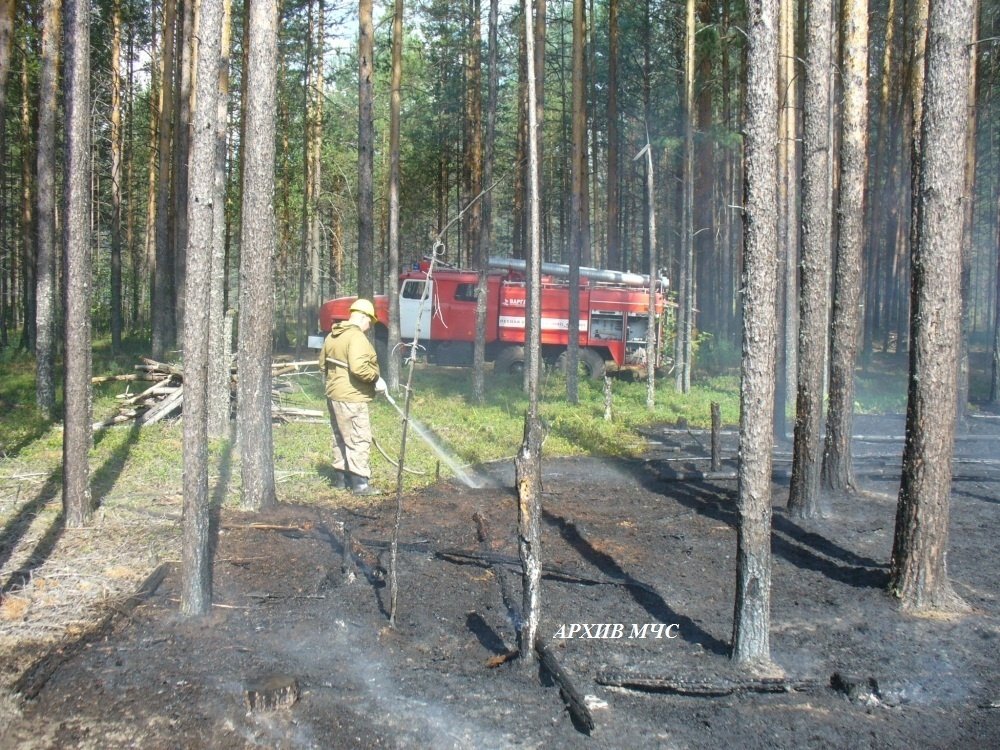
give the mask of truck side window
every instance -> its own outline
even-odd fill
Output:
[[[476,302],[476,284],[472,283],[461,283],[457,285],[454,297],[456,301],[472,302]]]
[[[418,300],[423,296],[425,281],[409,280],[404,283],[401,296],[406,299],[411,299]]]

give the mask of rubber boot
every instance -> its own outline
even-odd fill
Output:
[[[356,495],[364,496],[381,494],[379,490],[369,484],[368,478],[351,473],[349,474],[353,493]]]
[[[352,485],[347,472],[343,470],[338,470],[334,469],[333,474],[332,485],[334,489],[352,489]]]

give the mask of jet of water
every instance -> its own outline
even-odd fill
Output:
[[[407,416],[404,411],[387,392],[382,392],[386,399],[397,411],[403,419],[408,421],[409,425],[453,472],[460,481],[468,487],[475,489],[482,488],[482,482],[472,476],[460,466],[455,456],[448,452],[429,432],[420,422],[411,416]]]

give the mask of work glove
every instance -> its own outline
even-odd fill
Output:
[[[381,377],[379,377],[374,385],[376,393],[383,393],[383,394],[387,392],[387,384],[385,380]]]

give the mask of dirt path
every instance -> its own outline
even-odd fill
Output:
[[[900,444],[881,440],[856,444],[865,497],[831,497],[835,519],[808,524],[793,521],[775,507],[771,655],[789,677],[806,682],[805,689],[786,693],[738,692],[710,697],[630,690],[600,684],[611,673],[716,681],[735,677],[728,664],[734,580],[734,481],[672,481],[677,472],[705,469],[703,436],[659,430],[649,435],[658,442],[646,462],[621,463],[587,459],[549,461],[545,469],[543,634],[591,706],[596,728],[589,736],[574,724],[544,673],[517,660],[491,668],[514,645],[515,633],[504,589],[515,606],[520,596],[510,466],[485,467],[493,486],[475,491],[446,482],[406,499],[401,555],[398,629],[387,628],[384,576],[393,509],[388,499],[366,511],[324,511],[291,501],[267,516],[224,516],[215,557],[213,614],[206,621],[190,622],[177,615],[178,576],[171,571],[151,597],[58,667],[0,733],[0,746],[29,748],[623,747],[713,748],[728,747],[995,747],[1000,745],[1000,556],[1000,467],[993,465],[1000,425],[983,422],[961,441],[953,502],[950,572],[959,593],[974,607],[974,614],[957,620],[905,618],[884,592],[894,519]],[[295,680],[301,695],[292,708],[248,713],[243,702],[247,683],[275,674]],[[858,432],[900,435],[902,423],[860,421]],[[853,699],[829,687],[834,673],[860,679]],[[621,638],[554,638],[574,624],[588,624],[590,636],[623,632]],[[482,513],[495,544],[480,545],[472,515]],[[343,574],[345,525],[352,540],[353,582]],[[776,507],[787,497],[779,451],[775,490]]]

